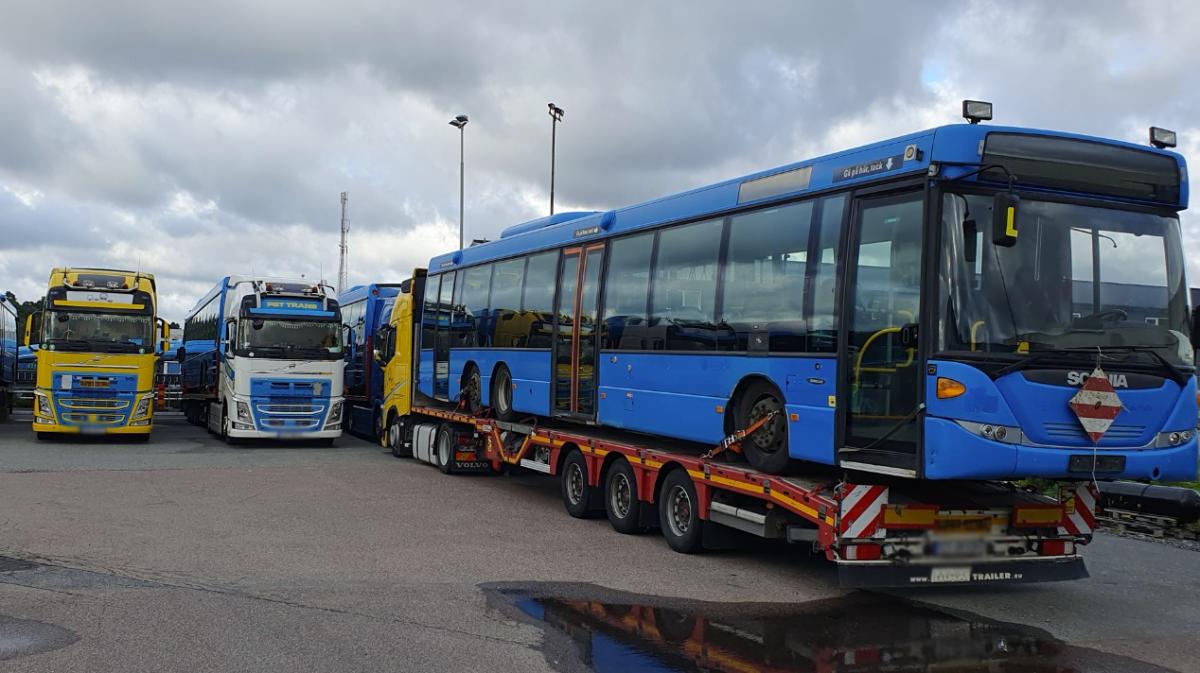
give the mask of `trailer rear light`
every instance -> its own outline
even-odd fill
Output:
[[[882,555],[882,546],[878,544],[852,544],[844,547],[844,558],[847,560],[857,560],[862,561],[879,560]]]
[[[938,377],[936,387],[936,395],[938,399],[950,399],[958,397],[966,393],[966,389],[965,385],[958,381],[943,377]]]
[[[1074,542],[1069,540],[1045,540],[1040,543],[1039,548],[1039,554],[1042,556],[1062,556],[1074,553],[1075,549]]]
[[[936,526],[938,508],[934,505],[889,505],[884,508],[882,526],[886,529],[931,529]]]
[[[1019,528],[1041,528],[1058,526],[1063,516],[1063,510],[1061,505],[1024,505],[1015,507],[1013,511],[1012,526]]]

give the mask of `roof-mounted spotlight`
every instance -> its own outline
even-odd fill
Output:
[[[1177,147],[1177,135],[1175,131],[1153,126],[1149,128],[1149,138],[1150,144],[1159,149],[1172,148]]]
[[[993,107],[990,102],[967,100],[962,100],[962,116],[971,124],[977,124],[981,121],[992,120]]]

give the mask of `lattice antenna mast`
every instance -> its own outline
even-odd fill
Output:
[[[339,295],[347,288],[347,270],[346,266],[348,245],[347,244],[348,226],[348,192],[341,192],[340,196],[341,204],[340,238],[339,253],[339,263],[337,283],[337,291]]]

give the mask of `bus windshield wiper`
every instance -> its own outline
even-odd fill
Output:
[[[993,374],[993,378],[999,378],[1013,372],[1019,371],[1027,368],[1052,356],[1076,356],[1089,351],[1083,350],[1052,348],[1032,350],[1027,356],[1016,361],[998,370]]]
[[[1154,347],[1122,345],[1115,346],[1104,346],[1097,348],[1085,347],[1062,349],[1073,353],[1086,353],[1095,351],[1099,352],[1106,351],[1145,353],[1154,357],[1168,374],[1168,378],[1180,386],[1186,385],[1187,375],[1170,361]]]

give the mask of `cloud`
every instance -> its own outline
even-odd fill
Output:
[[[1053,4],[968,2],[913,5],[859,3],[819,6],[793,3],[538,3],[216,2],[194,5],[116,0],[107,3],[43,2],[10,6],[0,27],[0,84],[14,103],[0,108],[0,277],[23,298],[38,293],[49,267],[66,263],[141,266],[159,275],[164,314],[177,319],[223,274],[251,271],[336,276],[339,191],[350,191],[352,281],[394,280],[457,242],[459,136],[446,122],[453,114],[466,113],[466,237],[494,237],[506,226],[544,214],[549,196],[549,100],[567,109],[558,131],[556,197],[559,208],[608,209],[895,134],[956,121],[958,99],[971,96],[995,101],[998,122],[1066,129],[1141,141],[1150,122],[1180,130],[1186,154],[1196,152],[1200,55],[1180,36],[1200,26],[1200,11],[1182,2],[1151,12],[1134,3]],[[1200,223],[1189,215],[1183,220],[1189,241],[1200,240]],[[1200,280],[1200,256],[1192,255],[1192,277]]]

